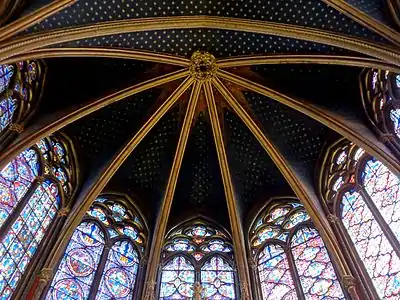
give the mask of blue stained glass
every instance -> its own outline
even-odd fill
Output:
[[[14,74],[14,67],[11,65],[0,65],[0,93],[1,93],[8,88],[11,79],[13,74]]]
[[[234,272],[232,267],[222,258],[218,256],[214,256],[209,260],[205,263],[201,269],[201,283],[204,290],[203,295],[208,299],[220,299],[222,300],[235,299]]]
[[[344,300],[345,298],[331,262],[326,248],[319,234],[314,228],[300,228],[293,237],[291,243],[292,251],[300,281],[302,286],[303,292],[306,299],[331,299]]]
[[[37,176],[39,171],[38,154],[32,149],[28,149],[21,153],[0,172],[0,228],[9,216],[14,210],[16,206],[26,193]]]
[[[398,75],[400,74],[396,75],[395,79],[396,83],[396,87],[399,88],[400,88],[400,75]]]
[[[59,198],[57,185],[49,181],[46,181],[38,186],[32,195],[27,204],[19,215],[3,238],[0,244],[0,272],[1,276],[0,291],[1,299],[10,299],[5,294],[11,295],[15,289],[30,260],[35,253],[52,221],[59,207]]]
[[[398,108],[394,109],[393,108],[390,112],[390,115],[389,115],[392,122],[394,131],[398,138],[399,137],[400,139],[400,109]]]
[[[16,110],[17,106],[18,103],[16,99],[12,97],[5,97],[0,100],[0,131],[4,130],[12,121],[14,114]]]
[[[267,300],[288,299],[296,300],[297,296],[295,286],[292,277],[287,257],[285,252],[281,246],[273,244],[270,244],[265,246],[259,256],[258,265],[258,271],[263,299]]]
[[[127,241],[118,241],[113,246],[108,255],[106,264],[102,276],[98,291],[95,298],[99,300],[104,299],[116,299],[127,300],[132,298],[135,285],[139,262],[138,255],[132,244]]]
[[[186,258],[182,256],[175,257],[163,267],[162,272],[161,284],[160,289],[160,300],[173,300],[171,299],[185,300],[188,298],[193,297],[193,292],[192,288],[194,284],[195,280],[195,273],[193,265]]]
[[[97,269],[104,246],[104,234],[100,227],[94,223],[90,222],[82,222],[75,230],[62,259],[59,267],[54,277],[49,290],[46,295],[46,299],[87,299],[89,295],[91,286]]]

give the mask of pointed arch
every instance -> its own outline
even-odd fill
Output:
[[[196,217],[181,223],[169,231],[166,237],[162,253],[162,265],[159,278],[158,293],[160,299],[186,299],[194,296],[194,287],[195,283],[200,283],[202,292],[203,299],[235,299],[238,294],[237,275],[234,263],[233,249],[231,237],[227,231],[217,225],[202,218]]]
[[[400,204],[400,179],[380,162],[360,148],[342,138],[328,149],[322,165],[320,181],[320,191],[327,207],[333,215],[332,219],[337,220],[340,237],[349,247],[349,259],[357,272],[362,279],[372,297],[376,297],[388,299],[397,299],[400,294],[400,288],[394,283],[400,280],[400,230],[398,226],[400,222],[399,208]]]
[[[64,136],[60,134],[43,139],[37,144],[21,153],[0,172],[0,268],[2,275],[0,279],[0,293],[5,300],[14,297],[17,290],[21,291],[29,279],[28,274],[35,269],[40,259],[40,255],[44,250],[44,241],[50,238],[52,232],[56,231],[61,216],[57,213],[69,204],[72,195],[75,191],[77,183],[77,177],[75,169],[76,163],[71,147]]]
[[[41,61],[28,60],[19,62],[15,64],[0,65],[0,148],[4,148],[17,134],[23,131],[24,126],[29,119],[36,108],[41,96],[41,91],[44,84],[45,72],[45,64]]]
[[[333,299],[346,299],[346,294],[342,288],[324,243],[304,207],[296,198],[271,199],[256,217],[250,228],[249,244],[251,254],[255,263],[254,276],[255,287],[262,299],[307,299],[311,298],[320,299],[326,298]]]
[[[45,293],[45,299],[73,298],[86,299],[90,296],[94,299],[114,298],[119,299],[139,299],[138,293],[140,289],[137,277],[141,271],[140,264],[144,258],[148,234],[147,227],[139,212],[128,197],[124,197],[119,194],[108,193],[100,196],[89,209],[81,223],[75,230],[70,240],[53,278]]]
[[[372,69],[365,69],[360,75],[360,86],[363,103],[364,108],[371,124],[379,137],[384,142],[400,157],[400,74],[394,73],[386,70]]]

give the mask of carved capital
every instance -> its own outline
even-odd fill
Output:
[[[11,123],[9,126],[9,130],[13,131],[17,133],[22,133],[24,129],[23,125],[15,123]]]
[[[43,176],[38,176],[36,179],[39,184],[40,184],[44,183],[45,179],[45,177]]]
[[[60,217],[64,217],[68,215],[70,213],[71,209],[68,207],[64,207],[59,210],[57,215]]]
[[[249,265],[252,270],[255,270],[257,268],[257,264],[253,257],[249,257],[248,260]]]
[[[384,133],[380,134],[379,138],[381,142],[385,143],[386,142],[395,140],[394,139],[394,135],[390,133]]]
[[[342,278],[342,282],[345,288],[348,290],[352,288],[356,287],[357,281],[352,275],[344,275]]]
[[[147,265],[148,261],[148,257],[147,256],[143,257],[140,261],[140,266],[142,267],[146,265]]]
[[[50,268],[45,268],[41,270],[38,275],[39,282],[45,285],[52,279],[53,275],[53,270]]]
[[[327,217],[328,221],[333,224],[335,224],[339,223],[340,219],[336,216],[332,214],[329,214]]]

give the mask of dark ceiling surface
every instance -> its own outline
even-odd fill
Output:
[[[218,57],[226,57],[242,55],[273,53],[287,53],[310,54],[314,53],[346,55],[353,54],[352,52],[344,49],[312,42],[276,36],[236,31],[209,29],[184,29],[180,30],[172,30],[150,31],[134,33],[121,34],[75,41],[58,45],[54,45],[54,47],[101,47],[124,48],[160,52],[190,57],[193,52],[197,50],[202,50],[207,51]]]
[[[346,2],[379,21],[387,25],[392,25],[388,17],[387,11],[385,11],[385,6],[384,4],[385,0],[346,0]]]
[[[269,21],[323,29],[328,32],[338,32],[374,41],[386,43],[384,39],[318,0],[225,0],[166,0],[160,1],[134,0],[78,0],[74,5],[50,17],[28,31],[34,32],[93,23],[134,18],[176,16],[208,15]],[[119,34],[69,42],[55,47],[89,47],[128,48],[190,57],[195,50],[205,50],[219,58],[255,54],[320,54],[355,55],[350,51],[321,44],[276,36],[227,30],[186,28]],[[31,124],[43,117],[109,94],[139,82],[178,69],[164,65],[123,59],[89,58],[45,59],[47,67],[46,87],[40,107]],[[108,106],[67,126],[63,131],[75,141],[83,179],[87,179],[112,158],[137,131],[163,99],[167,97],[178,82],[149,90]],[[229,217],[218,160],[207,110],[198,111],[192,127],[179,176],[169,220],[169,227],[189,216],[201,214],[229,229]],[[161,119],[127,159],[108,184],[106,190],[125,193],[136,198],[149,223],[154,225],[168,180],[186,106],[182,100]],[[358,82],[361,69],[354,67],[302,64],[255,65],[240,74],[240,68],[230,70],[243,76],[252,75],[251,79],[285,94],[343,114],[364,118]],[[293,196],[293,192],[277,167],[242,121],[228,108],[221,106],[219,111],[230,170],[243,222],[270,197]],[[314,183],[319,159],[326,144],[336,138],[337,134],[318,122],[271,99],[249,91],[238,89],[254,118],[287,161],[310,185]],[[378,1],[353,1],[378,20],[382,16],[382,10]],[[31,3],[32,7],[45,4],[44,0]],[[181,98],[187,99],[188,92]]]
[[[384,41],[381,37],[365,28],[341,13],[318,0],[279,0],[275,1],[257,0],[226,0],[222,1],[218,0],[196,0],[168,0],[158,1],[136,0],[78,0],[75,4],[44,20],[29,31],[38,31],[92,23],[137,18],[176,16],[207,15],[259,20],[298,25],[328,30],[380,41]]]

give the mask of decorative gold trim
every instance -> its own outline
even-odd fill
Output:
[[[9,130],[12,131],[13,131],[20,134],[21,133],[24,131],[24,126],[22,124],[12,123],[9,126]]]
[[[280,93],[274,90],[223,70],[218,70],[218,76],[228,81],[236,84],[240,86],[268,97],[302,113],[310,117],[337,132],[364,149],[369,153],[381,161],[396,174],[400,174],[400,164],[391,152],[363,123],[348,119],[326,110],[327,109],[320,108],[311,103],[305,101],[301,101]]]
[[[11,37],[43,20],[48,17],[65,8],[77,1],[78,0],[56,0],[58,1],[53,1],[49,4],[27,15],[22,17],[8,25],[0,29],[0,41],[4,40]]]
[[[91,102],[77,109],[75,107],[62,114],[55,114],[50,117],[37,122],[38,126],[36,125],[28,128],[10,145],[0,153],[0,170],[2,168],[21,152],[33,145],[41,139],[70,124],[102,108],[125,98],[172,81],[177,80],[189,75],[189,71],[186,69],[174,72],[151,79],[132,86]]]
[[[203,83],[202,81],[196,81],[192,90],[188,106],[186,112],[178,142],[175,155],[171,169],[164,197],[161,205],[161,209],[158,215],[154,230],[152,243],[149,256],[149,263],[145,279],[145,282],[156,282],[158,271],[162,248],[166,231],[167,224],[170,211],[181,166],[185,150],[193,120],[199,98],[201,87]],[[148,285],[144,293],[146,296],[150,293]]]
[[[322,30],[293,25],[261,21],[225,17],[207,16],[180,16],[178,17],[166,17],[131,19],[106,22],[99,24],[95,24],[49,31],[20,37],[0,45],[0,61],[22,53],[28,53],[35,49],[76,40],[108,35],[158,30],[200,28],[242,31],[263,34],[272,35],[304,40],[338,47],[368,55],[390,62],[400,66],[400,52],[394,47],[380,44],[347,35],[330,32]]]
[[[41,270],[38,275],[39,282],[43,284],[44,285],[46,284],[52,279],[53,275],[53,269],[49,268],[45,268]]]
[[[349,269],[340,250],[340,249],[328,220],[324,216],[324,211],[320,206],[319,201],[308,188],[302,182],[290,165],[272,143],[268,139],[264,134],[262,130],[222,83],[218,78],[215,78],[213,83],[218,90],[223,96],[232,109],[249,129],[269,156],[280,171],[298,198],[304,206],[306,210],[310,215],[316,227],[323,238],[338,268],[339,274],[343,275],[349,273]]]
[[[371,17],[367,14],[361,11],[344,0],[322,0],[323,2],[337,10],[352,19],[356,22],[365,27],[375,32],[389,41],[393,43],[398,46],[400,45],[400,37],[399,33],[395,30],[382,23],[375,19]]]
[[[83,190],[77,199],[75,207],[72,209],[66,221],[63,229],[53,248],[46,265],[54,267],[58,262],[63,253],[66,246],[76,227],[78,226],[86,212],[98,196],[115,173],[120,167],[126,159],[134,150],[150,131],[173,105],[178,101],[181,96],[189,87],[193,81],[192,77],[187,77],[180,85],[156,111],[138,131],[132,139],[123,146],[120,150],[99,172],[96,178],[88,182],[88,184]]]
[[[9,64],[30,59],[68,57],[101,57],[125,59],[132,59],[153,62],[158,63],[162,63],[181,66],[185,67],[189,66],[190,60],[179,56],[141,50],[100,48],[93,48],[61,48],[39,49],[33,51],[29,53],[20,54],[7,59],[1,62],[3,64]]]
[[[207,80],[204,91],[210,119],[220,167],[227,205],[232,232],[234,249],[242,295],[241,299],[247,300],[251,299],[249,287],[250,285],[250,278],[248,266],[247,257],[242,224],[240,218],[235,195],[224,144],[223,136],[218,116],[217,108],[213,94],[211,82]],[[219,85],[220,83],[213,79],[212,83]]]
[[[287,54],[270,54],[268,55],[242,56],[223,59],[218,60],[218,66],[221,68],[248,66],[272,64],[322,64],[335,65],[352,66],[366,68],[378,68],[384,70],[388,70],[396,73],[400,73],[400,68],[396,66],[377,59],[368,58],[353,56],[325,55],[309,55]]]

